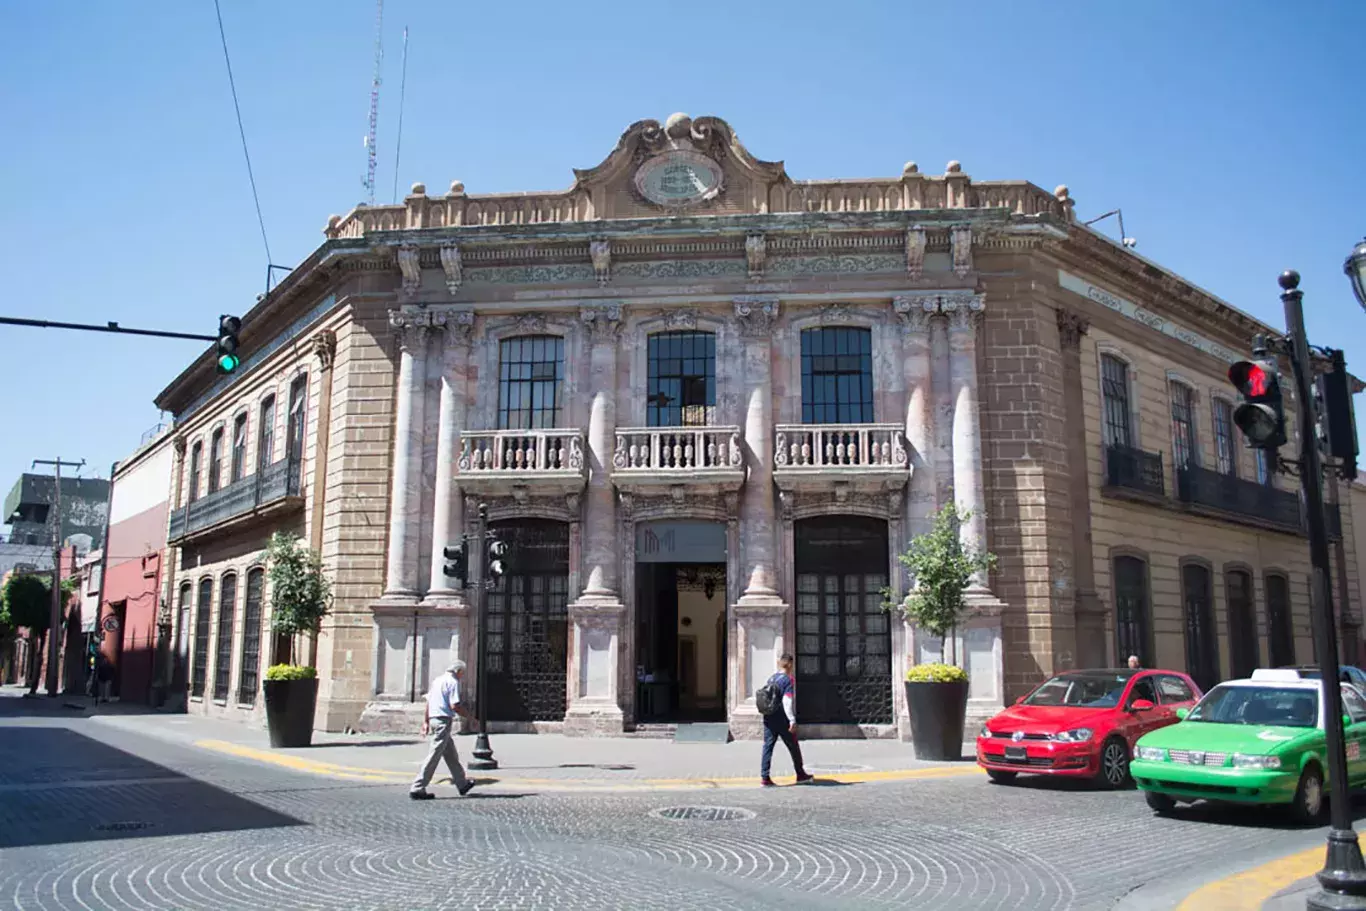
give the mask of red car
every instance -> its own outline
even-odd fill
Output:
[[[1010,782],[1019,772],[1093,779],[1117,789],[1129,783],[1129,762],[1136,739],[1151,731],[1177,722],[1176,709],[1195,705],[1202,691],[1186,673],[1163,670],[1102,669],[1070,671],[1056,675],[989,720],[979,732],[976,743],[976,760],[996,783]]]

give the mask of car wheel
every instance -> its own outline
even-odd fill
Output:
[[[999,784],[1008,784],[1014,781],[1018,773],[1013,771],[987,770],[987,773],[992,782]]]
[[[1175,810],[1177,802],[1167,795],[1161,793],[1150,791],[1144,791],[1145,799],[1149,807],[1158,814],[1168,814]]]
[[[1316,765],[1308,765],[1302,773],[1290,809],[1292,817],[1298,822],[1304,824],[1313,824],[1321,821],[1324,808],[1324,793],[1322,773]]]
[[[1110,788],[1119,789],[1127,787],[1131,782],[1129,770],[1129,751],[1125,741],[1113,737],[1105,742],[1101,751],[1099,780]]]

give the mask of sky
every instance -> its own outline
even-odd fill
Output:
[[[598,165],[630,123],[679,111],[724,117],[758,158],[783,161],[794,179],[896,176],[909,159],[933,175],[954,159],[975,179],[1025,179],[1045,188],[1068,184],[1082,220],[1119,207],[1139,252],[1263,321],[1283,325],[1276,276],[1287,267],[1301,272],[1311,342],[1345,348],[1350,369],[1366,377],[1366,321],[1341,267],[1366,230],[1366,130],[1360,86],[1360,36],[1366,33],[1366,4],[1345,0],[1308,5],[1242,0],[1119,2],[867,2],[762,4],[541,2],[485,3],[385,0],[376,201],[389,202],[420,180],[436,195],[460,178],[470,193],[563,189],[576,168]],[[374,0],[219,0],[269,245],[267,260],[242,153],[213,0],[0,0],[0,176],[0,256],[6,287],[0,315],[213,334],[219,313],[245,313],[264,289],[266,263],[294,266],[320,245],[326,219],[361,202],[376,20]],[[86,461],[85,476],[104,476],[162,419],[151,400],[206,347],[203,343],[0,325],[0,491],[38,458]],[[400,162],[396,163],[403,29],[409,38]]]

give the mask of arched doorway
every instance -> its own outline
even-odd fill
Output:
[[[882,589],[888,585],[888,529],[885,520],[856,516],[825,516],[797,521],[794,526],[795,600],[798,717],[805,723],[886,724],[893,723],[890,617],[882,607]]]
[[[488,627],[484,632],[487,648],[488,717],[498,721],[563,721],[566,709],[568,575],[569,571],[569,528],[563,521],[520,519],[490,523],[490,531],[508,544],[506,572],[488,594]]]

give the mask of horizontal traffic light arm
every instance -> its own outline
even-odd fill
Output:
[[[125,334],[216,342],[219,336],[120,327],[117,322],[111,321],[105,325],[73,323],[6,317],[0,317],[0,325],[15,325],[42,328],[52,328]]]

